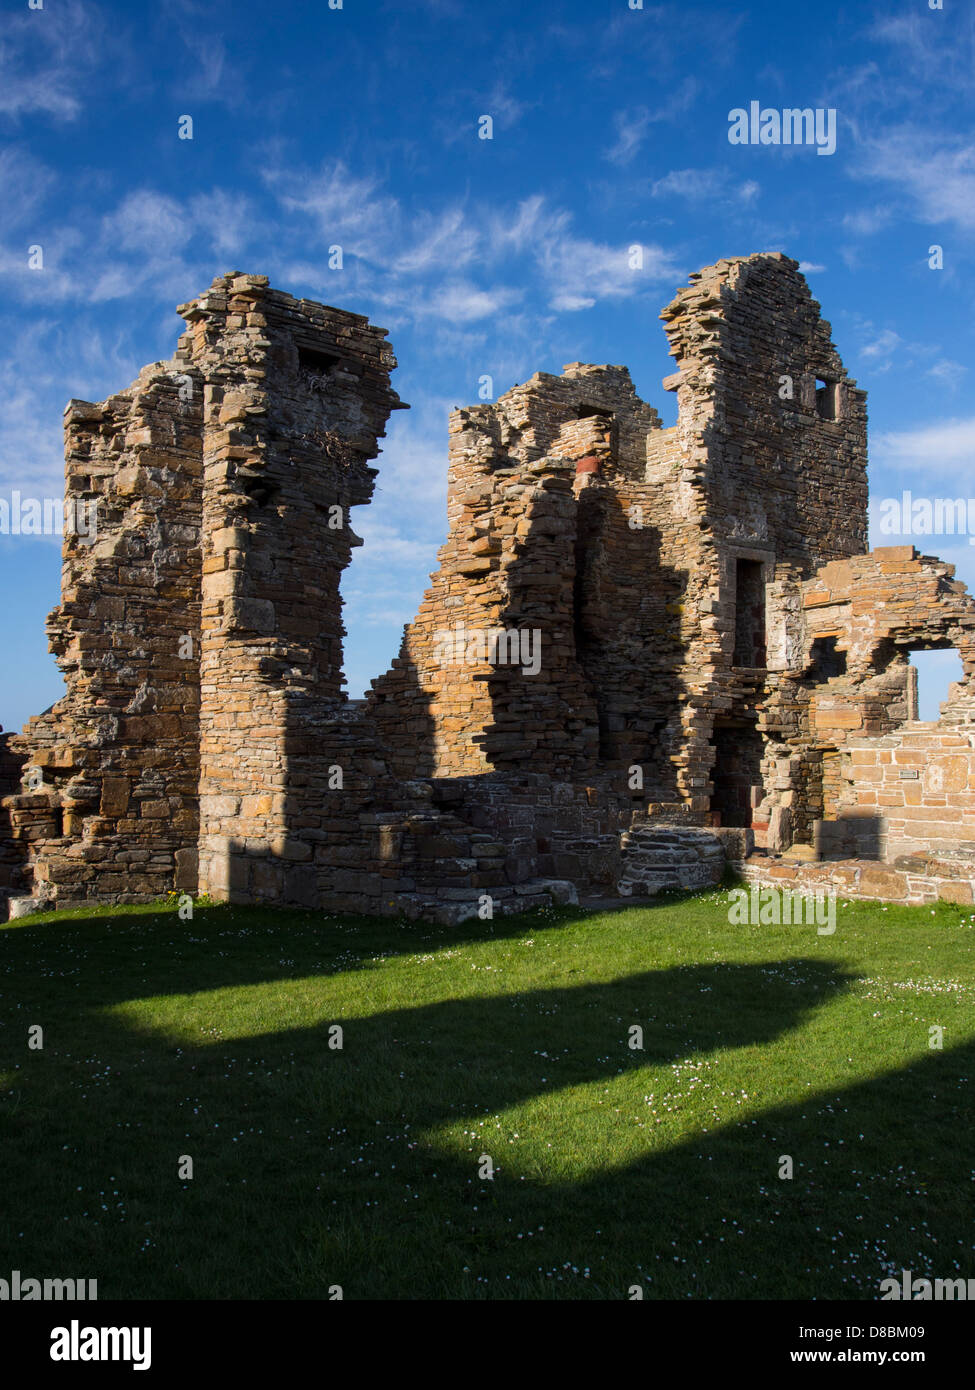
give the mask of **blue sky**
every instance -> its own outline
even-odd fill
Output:
[[[559,371],[569,361],[627,363],[640,393],[672,424],[676,405],[660,382],[673,368],[658,314],[690,271],[728,255],[780,249],[802,262],[847,369],[869,393],[872,497],[970,495],[972,489],[975,176],[975,9],[956,0],[815,5],[669,3],[631,11],[628,0],[565,0],[557,5],[510,0],[346,0],[335,10],[326,1],[64,0],[2,1],[0,21],[0,497],[62,495],[61,409],[70,397],[99,400],[129,384],[143,364],[170,356],[182,324],[174,309],[228,269],[268,274],[274,286],[366,314],[389,331],[400,365],[393,382],[413,410],[392,416],[373,504],[352,514],[364,544],[344,578],[350,694],[386,668],[418,604],[445,533],[446,414],[454,406],[476,402],[480,376],[491,375],[496,396],[537,370]],[[0,721],[9,730],[52,703],[63,690],[42,626],[60,594],[58,539],[0,535],[0,587],[5,609]],[[838,148],[825,158],[809,147],[731,145],[728,112],[754,100],[766,107],[835,108]],[[964,535],[915,539],[917,546],[956,563],[959,576],[975,588],[975,549]],[[935,678],[924,677],[928,717],[936,716]],[[643,271],[629,269],[627,247],[644,247]],[[328,246],[343,246],[343,269],[328,269]],[[478,119],[493,116],[494,139],[478,139]],[[177,138],[182,115],[193,116],[193,140]],[[29,247],[43,247],[43,269],[28,268]],[[943,246],[943,269],[929,268],[930,245]],[[874,529],[873,544],[899,543]]]

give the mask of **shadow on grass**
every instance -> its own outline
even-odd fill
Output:
[[[0,950],[9,1090],[0,1112],[5,1197],[0,1262],[35,1274],[97,1277],[101,1297],[322,1297],[337,1282],[349,1297],[625,1297],[629,1284],[642,1283],[648,1296],[841,1297],[859,1293],[842,1280],[869,1270],[865,1296],[875,1297],[885,1258],[916,1270],[920,1223],[935,1255],[955,1256],[970,1161],[963,1086],[973,1049],[959,1048],[824,1097],[817,1065],[809,1067],[810,1102],[766,1109],[758,1120],[721,1124],[665,1149],[648,1128],[645,1155],[621,1167],[600,1166],[600,1147],[619,1127],[605,1093],[631,1071],[746,1049],[759,1053],[799,1032],[847,988],[852,977],[824,959],[672,966],[601,983],[448,1000],[343,1019],[340,1009],[320,1025],[182,1046],[97,1012],[115,1001],[358,969],[393,943],[413,954],[422,940],[379,920],[362,940],[362,923],[284,933],[243,912],[214,909],[214,929],[204,931],[203,909],[191,925],[142,918],[39,924],[9,933]],[[567,1181],[513,1143],[503,1111],[537,1100],[525,1117],[530,1145],[579,1147],[582,1105],[587,1175]],[[432,948],[498,935],[481,923],[430,933]],[[19,1029],[50,1018],[44,1051],[24,1055]],[[559,1093],[589,1086],[573,1112],[559,1115]],[[17,975],[28,982],[30,1016],[8,992]],[[206,999],[187,1001],[187,1016],[204,1029]],[[329,1027],[339,1021],[346,1031],[341,1052],[329,1047]],[[477,1175],[485,1151],[499,1168],[491,1182]],[[644,1028],[644,1051],[626,1046],[631,1024]],[[793,1182],[776,1176],[784,1153],[797,1165]],[[192,1182],[176,1176],[181,1154],[194,1159]],[[448,1149],[433,1132],[446,1126],[456,1138]],[[523,935],[527,919],[494,924]],[[455,1136],[475,1130],[465,1155]]]
[[[106,1005],[151,994],[182,994],[293,978],[295,970],[283,957],[293,945],[304,950],[315,973],[324,974],[374,969],[390,956],[409,956],[423,950],[439,950],[559,928],[590,915],[579,909],[557,908],[487,921],[471,920],[452,927],[397,919],[225,905],[195,906],[193,921],[182,922],[173,909],[162,904],[157,908],[109,909],[110,915],[90,911],[32,916],[0,929],[0,971],[33,977],[41,960],[45,972],[78,971],[84,985],[84,1006]]]
[[[472,919],[451,927],[402,919],[222,905],[195,906],[192,921],[181,921],[172,907],[161,903],[158,907],[112,908],[102,915],[89,909],[33,916],[0,926],[0,970],[33,978],[40,964],[45,973],[77,971],[87,1008],[158,994],[180,994],[294,978],[295,969],[281,949],[299,946],[308,952],[311,971],[322,975],[380,968],[386,958],[505,940],[555,930],[600,916],[584,908],[556,907],[488,920]],[[647,911],[654,913],[704,900],[716,890],[706,889],[694,892],[662,894]],[[620,910],[634,910],[623,902]],[[151,976],[144,974],[151,961]]]

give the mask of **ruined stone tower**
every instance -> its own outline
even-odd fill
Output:
[[[190,327],[181,345],[200,378],[203,395],[202,563],[201,567],[199,855],[201,891],[281,896],[288,863],[308,857],[292,827],[307,824],[304,798],[325,786],[329,738],[322,731],[343,695],[340,577],[358,540],[351,528],[351,507],[370,502],[376,470],[370,467],[390,411],[402,404],[388,382],[394,362],[383,333],[361,318],[269,290],[265,277],[232,276],[180,310]]]
[[[4,776],[20,765],[23,785],[3,803],[12,831],[0,859],[17,911],[55,903],[147,901],[174,889],[242,901],[456,918],[576,897],[712,882],[727,857],[754,873],[786,862],[747,859],[751,849],[886,861],[885,890],[905,897],[975,888],[975,605],[946,565],[905,548],[867,553],[866,395],[848,378],[796,262],[776,253],[724,260],[695,274],[662,314],[677,369],[663,384],[677,394],[678,423],[666,429],[621,366],[568,365],[561,376],[538,374],[491,403],[453,412],[449,426],[447,536],[436,572],[397,659],[362,703],[343,693],[340,577],[356,544],[350,510],[371,500],[378,443],[397,400],[386,334],[359,316],[273,291],[262,276],[227,274],[180,311],[188,324],[172,360],[145,369],[129,389],[99,405],[71,401],[66,414],[66,498],[97,503],[97,538],[65,536],[62,601],[48,625],[68,694],[10,741]],[[937,726],[916,723],[909,651],[951,644],[961,651],[965,673]]]
[[[648,797],[707,812],[714,737],[739,744],[741,788],[759,781],[761,746],[756,726],[764,670],[785,669],[791,660],[781,586],[808,577],[819,564],[866,549],[866,397],[847,376],[796,264],[779,255],[720,262],[697,276],[662,313],[679,370],[664,383],[678,395],[679,424],[664,430],[655,411],[637,398],[626,368],[569,365],[561,378],[539,374],[490,405],[455,412],[451,417],[448,513],[450,533],[438,571],[392,672],[374,684],[373,711],[402,773],[416,767],[417,744],[426,749],[423,770],[443,777],[515,767],[537,759],[543,767],[589,778],[600,769],[639,767]],[[437,650],[445,629],[460,622],[465,631],[511,626],[536,629],[547,645],[539,678],[524,680],[518,667],[443,663]]]

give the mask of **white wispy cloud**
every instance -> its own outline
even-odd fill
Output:
[[[653,118],[649,110],[643,107],[631,112],[617,112],[614,118],[616,133],[615,143],[605,154],[606,159],[618,165],[624,165],[630,162],[643,144]]]
[[[400,383],[411,407],[408,412],[396,412],[391,416],[377,465],[379,469],[375,499],[366,513],[362,511],[363,526],[371,527],[384,525],[401,534],[441,537],[445,523],[448,414],[457,404],[467,404],[425,391],[411,392]]]
[[[881,432],[871,438],[871,459],[893,469],[902,470],[915,469],[971,479],[975,468],[975,416],[940,421],[909,430]]]
[[[518,301],[522,295],[518,290],[502,287],[483,289],[464,281],[454,281],[435,291],[429,302],[429,311],[433,317],[445,319],[449,322],[462,324],[493,316]]]
[[[549,306],[559,312],[593,306],[599,299],[627,297],[680,273],[672,255],[658,244],[643,245],[643,269],[629,268],[629,243],[612,245],[574,234],[572,214],[536,195],[505,208],[455,203],[440,211],[425,210],[410,217],[398,200],[388,197],[377,180],[352,177],[341,163],[324,168],[310,181],[298,170],[286,172],[279,167],[265,175],[286,209],[310,215],[322,232],[368,262],[358,286],[384,304],[418,318],[434,316],[455,324],[467,324],[509,309],[541,283]],[[511,261],[523,257],[522,286],[514,285]],[[506,283],[497,284],[496,269],[503,264]],[[477,283],[473,272],[488,276],[489,283]],[[470,273],[462,277],[455,273],[461,266]]]
[[[0,487],[20,489],[24,495],[61,497],[64,483],[62,410],[70,397],[97,401],[135,380],[141,363],[120,333],[106,334],[95,322],[79,320],[76,332],[69,332],[58,317],[38,315],[16,325],[6,321],[3,325],[8,351],[0,361],[0,397],[5,405],[0,415]]]
[[[964,369],[947,356],[941,344],[908,339],[892,327],[882,327],[868,320],[863,320],[857,325],[859,342],[856,353],[867,364],[872,375],[879,375],[894,370],[904,373],[909,372],[916,376],[920,373],[951,386],[953,373],[956,383]]]
[[[947,135],[913,124],[900,127],[864,145],[856,171],[862,177],[887,183],[900,190],[909,199],[913,215],[920,221],[930,223],[952,223],[968,232],[975,227],[975,141],[964,135]]]
[[[889,224],[894,215],[893,209],[888,205],[875,205],[877,206],[862,208],[845,214],[842,220],[843,227],[855,235],[866,236],[872,235]]]
[[[548,282],[551,307],[568,311],[592,306],[598,299],[617,299],[631,297],[651,285],[675,279],[680,273],[670,253],[655,244],[642,246],[643,265],[638,269],[631,268],[628,246],[613,246],[583,238],[564,236],[539,248],[538,263]]]
[[[401,217],[400,206],[396,199],[381,192],[379,180],[370,176],[352,175],[342,161],[333,161],[314,173],[301,169],[287,169],[277,165],[263,170],[262,176],[285,210],[303,212],[316,224],[326,246],[331,243],[342,245],[345,252],[370,260],[379,260],[389,257],[391,243],[398,237]]]
[[[664,176],[654,181],[651,186],[651,194],[655,197],[668,197],[675,196],[695,201],[713,197],[726,186],[728,175],[722,170],[685,168],[671,171]]]
[[[515,98],[508,90],[504,83],[498,82],[485,100],[484,113],[489,114],[493,117],[496,126],[502,129],[508,129],[517,123],[532,104]]]
[[[903,339],[894,330],[886,329],[880,332],[860,350],[861,356],[868,359],[887,358],[903,345]]]
[[[31,222],[56,183],[56,176],[52,170],[22,147],[11,145],[0,151],[0,188],[4,191],[0,202],[0,234],[6,236],[15,230],[30,229]]]
[[[712,202],[718,199],[747,204],[753,201],[760,191],[760,186],[754,179],[739,182],[724,169],[716,168],[685,168],[671,171],[650,185],[651,196],[658,198],[680,198],[692,202]]]
[[[401,274],[415,274],[447,267],[455,270],[466,265],[476,256],[480,235],[461,206],[452,206],[439,213],[420,211],[411,228],[412,241],[406,250],[390,262],[393,272]]]
[[[170,254],[186,245],[193,233],[193,225],[186,207],[170,196],[147,190],[138,190],[126,195],[118,207],[103,221],[103,233],[112,244],[123,250],[151,255]]]
[[[61,122],[76,120],[82,110],[85,90],[99,67],[112,60],[118,49],[119,37],[108,30],[98,9],[75,0],[65,0],[60,5],[29,11],[24,3],[19,14],[5,14],[0,42],[0,115],[19,121],[22,117],[42,115]]]
[[[672,253],[658,243],[642,243],[643,267],[631,269],[633,238],[613,244],[577,234],[572,212],[537,195],[506,205],[466,197],[419,208],[392,195],[378,174],[353,172],[339,159],[312,170],[287,164],[276,150],[260,172],[273,200],[270,209],[245,192],[219,187],[181,197],[146,184],[124,190],[113,205],[79,208],[68,218],[57,204],[60,186],[49,170],[10,150],[0,163],[30,203],[32,185],[48,194],[26,228],[0,225],[0,269],[13,296],[29,304],[57,301],[101,303],[155,295],[161,304],[179,302],[205,288],[216,273],[245,267],[253,253],[273,279],[330,302],[351,297],[393,315],[394,326],[433,319],[462,329],[518,310],[523,335],[530,339],[551,313],[570,313],[607,300],[637,296],[682,273]],[[44,248],[44,272],[29,271],[26,246],[35,235]],[[344,264],[338,273],[329,263],[330,247],[341,246]]]
[[[968,369],[965,365],[948,358],[941,358],[928,369],[925,374],[952,390],[956,390],[960,385]]]
[[[196,234],[204,239],[218,254],[233,257],[243,252],[246,247],[267,234],[268,228],[265,220],[260,214],[253,200],[244,193],[215,189],[205,194],[196,195],[189,200],[189,216]]]
[[[692,107],[701,84],[694,77],[688,76],[682,81],[666,103],[653,111],[645,106],[616,112],[613,119],[616,135],[615,141],[604,157],[611,162],[623,166],[631,161],[644,143],[653,124],[676,122]]]
[[[933,83],[939,90],[956,89],[969,96],[971,89],[971,77],[975,55],[975,32],[970,15],[956,14],[954,23],[944,23],[947,16],[932,11],[925,6],[915,10],[902,10],[898,13],[880,15],[870,28],[870,38],[890,46],[900,57],[903,87],[916,98],[927,83]],[[886,61],[881,66],[884,74],[889,75],[893,65]]]

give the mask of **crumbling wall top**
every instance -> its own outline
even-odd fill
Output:
[[[270,289],[266,277],[233,272],[216,278],[208,290],[177,310],[190,326],[180,340],[178,355],[200,367],[209,382],[245,388],[250,398],[247,409],[250,415],[266,414],[272,427],[301,438],[313,417],[319,429],[334,433],[364,458],[375,458],[391,410],[408,408],[390,384],[390,374],[397,364],[384,329],[372,325],[364,316]]]

